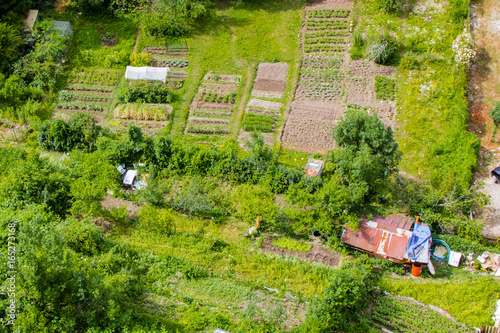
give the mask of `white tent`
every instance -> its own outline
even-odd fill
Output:
[[[126,79],[137,80],[156,80],[161,81],[165,83],[167,75],[169,71],[169,67],[137,67],[127,66],[125,76]]]

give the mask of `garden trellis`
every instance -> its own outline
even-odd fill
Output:
[[[168,72],[170,71],[169,67],[138,67],[127,66],[125,76],[126,79],[137,80],[155,80],[159,81],[166,82]]]

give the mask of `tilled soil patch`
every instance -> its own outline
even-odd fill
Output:
[[[296,101],[292,103],[291,112],[285,126],[282,141],[296,145],[327,149],[332,149],[334,145],[334,141],[331,135],[331,129],[336,123],[337,118],[344,114],[345,108],[339,105],[322,102],[300,102]]]
[[[352,76],[373,76],[377,75],[386,76],[391,76],[395,75],[396,71],[395,67],[379,65],[367,60],[356,60],[352,61],[349,67]]]
[[[262,243],[262,251],[267,253],[271,253],[281,255],[285,255],[297,257],[302,260],[305,260],[313,262],[321,262],[326,265],[334,266],[338,266],[340,262],[340,256],[318,245],[312,245],[311,250],[305,253],[300,251],[293,251],[281,248],[273,245],[273,239],[276,237],[265,237]]]
[[[333,9],[340,8],[338,9],[346,8],[351,9],[353,6],[353,1],[351,0],[310,0],[308,4],[306,5],[306,9]]]
[[[255,82],[253,89],[258,90],[267,91],[271,91],[284,92],[286,89],[287,78],[289,65],[286,63],[260,63],[258,66],[257,74]]]

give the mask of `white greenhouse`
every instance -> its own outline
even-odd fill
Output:
[[[155,80],[159,81],[166,82],[167,75],[170,69],[167,67],[137,67],[127,66],[125,76],[126,79],[135,80]]]

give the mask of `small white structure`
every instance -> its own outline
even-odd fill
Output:
[[[137,170],[128,170],[125,175],[123,181],[123,185],[126,186],[132,186],[137,175]]]
[[[166,81],[167,75],[170,70],[168,67],[137,67],[127,66],[125,76],[126,79],[137,80],[156,80],[161,81],[165,83]]]

